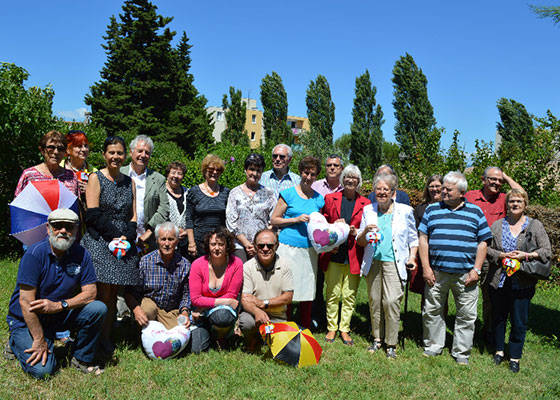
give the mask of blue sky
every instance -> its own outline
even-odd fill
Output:
[[[468,152],[473,151],[475,139],[494,140],[498,113],[495,102],[501,97],[512,98],[524,104],[530,113],[544,117],[547,108],[560,117],[560,80],[558,76],[560,56],[560,27],[547,20],[538,19],[529,9],[526,1],[510,0],[487,1],[473,0],[467,2],[406,0],[380,1],[375,0],[252,2],[169,0],[157,0],[159,14],[175,17],[169,26],[178,33],[186,31],[192,45],[192,70],[198,90],[206,96],[209,105],[219,106],[230,85],[242,90],[244,95],[259,99],[261,79],[273,70],[282,77],[288,96],[290,115],[306,116],[305,92],[310,82],[320,73],[328,79],[336,108],[335,137],[349,132],[355,80],[367,68],[378,91],[376,97],[385,114],[384,135],[386,140],[394,141],[392,69],[396,60],[408,51],[428,78],[428,94],[433,107],[438,126],[447,129],[441,144],[447,148],[455,128],[461,132],[460,140]],[[27,84],[41,86],[51,84],[55,91],[53,110],[60,117],[80,119],[84,96],[98,77],[106,56],[101,46],[110,16],[120,14],[122,2],[113,0],[67,0],[31,1],[4,2],[0,16],[0,59],[24,67],[31,75]],[[536,3],[540,5],[560,5],[549,0]]]

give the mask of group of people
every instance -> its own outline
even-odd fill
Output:
[[[389,359],[395,359],[400,322],[400,305],[411,270],[414,284],[423,294],[424,356],[437,356],[445,345],[445,310],[449,289],[454,294],[457,314],[451,354],[459,364],[468,364],[477,314],[478,282],[483,276],[484,324],[497,349],[493,359],[498,365],[504,358],[505,321],[510,314],[510,370],[517,372],[527,325],[527,311],[537,280],[522,272],[509,276],[502,267],[502,259],[547,261],[552,254],[543,224],[524,215],[528,199],[523,189],[496,166],[485,170],[483,190],[467,192],[466,178],[459,171],[429,178],[422,204],[413,209],[406,193],[398,189],[398,176],[390,165],[380,166],[373,179],[373,191],[367,198],[361,195],[362,174],[356,165],[343,166],[342,157],[332,154],[325,161],[326,178],[317,180],[324,163],[311,156],[301,159],[297,174],[290,169],[292,149],[281,143],[272,150],[272,170],[265,171],[264,156],[252,152],[244,161],[245,182],[231,190],[218,182],[226,164],[212,153],[202,160],[203,182],[188,189],[181,184],[187,168],[180,161],[169,164],[163,176],[147,167],[155,145],[148,136],[138,136],[129,144],[130,165],[123,166],[128,151],[122,137],[108,136],[102,148],[106,166],[96,171],[87,163],[88,143],[85,133],[73,131],[66,136],[52,130],[38,144],[45,162],[23,171],[15,195],[19,194],[29,181],[58,179],[80,199],[79,214],[67,209],[57,209],[48,216],[47,238],[27,248],[21,262],[7,317],[11,337],[5,351],[18,359],[26,372],[39,379],[54,372],[56,363],[52,352],[54,339],[74,330],[72,365],[84,372],[100,373],[95,357],[96,353],[112,354],[114,347],[111,336],[120,292],[139,329],[156,319],[169,329],[180,323],[191,329],[190,349],[194,354],[207,350],[213,342],[222,349],[233,335],[242,335],[247,349],[252,352],[261,344],[257,328],[263,324],[295,319],[293,304],[297,304],[300,326],[317,327],[326,319],[326,343],[334,342],[338,333],[344,345],[353,346],[350,325],[361,275],[366,278],[373,341],[367,349],[373,353],[383,349]],[[329,223],[343,222],[349,225],[348,239],[333,251],[317,254],[308,238],[307,225],[312,212],[321,212]],[[115,256],[108,245],[117,239],[132,244],[123,256]],[[499,191],[504,180],[513,189],[505,195]],[[535,248],[523,251],[526,238],[531,238]]]

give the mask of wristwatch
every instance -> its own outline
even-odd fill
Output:
[[[263,301],[264,307],[266,309],[268,309],[269,308],[270,300],[267,299]]]
[[[473,268],[477,274],[478,275],[480,276],[482,271],[481,270],[476,268],[477,267],[473,267]]]
[[[68,305],[69,306],[66,300],[62,300],[61,303],[62,309],[64,310],[68,309]]]

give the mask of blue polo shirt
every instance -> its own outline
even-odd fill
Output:
[[[443,201],[431,204],[427,207],[420,224],[418,230],[428,236],[430,265],[434,269],[450,273],[464,273],[470,271],[474,266],[478,244],[491,239],[492,235],[483,212],[479,207],[466,201],[460,208],[452,211]]]
[[[74,244],[66,253],[62,259],[58,259],[53,253],[47,238],[28,248],[20,261],[16,286],[10,301],[7,319],[10,330],[26,327],[19,301],[20,297],[20,285],[26,285],[37,288],[36,299],[48,299],[52,301],[60,301],[74,297],[82,286],[95,283],[97,281],[90,254],[86,249],[78,244]],[[47,315],[40,314],[41,324],[48,318],[57,318],[64,313]]]

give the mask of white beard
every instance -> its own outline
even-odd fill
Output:
[[[75,236],[71,235],[70,234],[67,238],[61,235],[54,235],[53,233],[49,233],[49,242],[53,248],[58,250],[65,251],[66,251],[71,247],[75,240]]]

